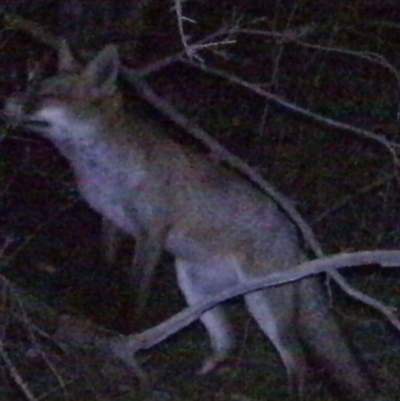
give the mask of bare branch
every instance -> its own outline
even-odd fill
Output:
[[[306,116],[331,127],[346,131],[349,131],[357,135],[377,142],[387,149],[392,157],[395,167],[400,167],[400,163],[395,148],[400,148],[400,143],[389,141],[385,136],[374,134],[373,132],[358,128],[346,123],[340,122],[303,108],[287,101],[279,96],[264,90],[258,85],[248,82],[233,74],[231,74],[213,67],[206,66],[203,64],[195,64],[181,57],[182,62],[189,65],[206,72],[220,77],[246,88],[259,95],[284,107],[298,114]]]
[[[324,258],[306,262],[294,268],[282,273],[273,273],[262,279],[254,279],[248,282],[229,289],[195,306],[186,309],[164,322],[141,333],[125,336],[121,336],[111,341],[110,346],[114,354],[138,370],[137,362],[132,359],[137,351],[150,348],[187,326],[197,319],[205,312],[220,303],[237,296],[273,286],[285,284],[299,280],[311,275],[325,272],[336,280],[336,269],[376,264],[386,267],[400,266],[400,251],[360,251],[362,252],[343,253]],[[391,309],[378,301],[369,305],[380,311],[400,332],[400,322]]]
[[[131,78],[132,71],[123,67],[123,74],[140,92],[151,104],[200,141],[210,149],[211,153],[210,157],[227,162],[232,167],[245,175],[262,189],[279,205],[300,230],[303,236],[305,241],[318,258],[324,255],[321,248],[311,229],[294,207],[290,201],[276,190],[273,186],[264,180],[258,173],[239,158],[230,153],[204,131],[166,102],[155,94],[148,84],[144,80],[136,81]]]
[[[231,35],[234,33],[234,29],[225,26],[220,29],[212,34],[208,35],[191,46],[195,47],[199,49],[206,48],[212,46],[223,44],[231,44],[236,41],[230,39]],[[134,74],[136,77],[143,78],[162,69],[163,69],[174,63],[179,62],[181,57],[185,55],[185,50],[152,63],[147,66],[136,71],[130,70],[124,70],[131,74]],[[227,38],[219,40],[219,38],[223,38],[225,37]]]

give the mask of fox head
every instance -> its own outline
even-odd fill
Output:
[[[93,60],[83,67],[74,59],[65,41],[60,47],[58,57],[58,72],[55,76],[37,83],[33,83],[26,93],[13,95],[6,101],[4,113],[6,117],[11,123],[23,126],[38,133],[56,142],[82,139],[89,127],[93,128],[100,125],[100,119],[105,117],[105,111],[110,111],[112,105],[119,96],[116,87],[116,83],[119,66],[119,60],[116,47],[112,45],[106,46]]]

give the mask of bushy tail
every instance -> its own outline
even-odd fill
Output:
[[[313,360],[322,366],[328,373],[334,384],[346,398],[353,400],[378,400],[374,395],[375,391],[367,374],[365,369],[357,361],[347,341],[344,337],[338,325],[333,312],[329,308],[326,292],[317,278],[310,278],[299,282],[299,334],[303,343],[310,349]]]

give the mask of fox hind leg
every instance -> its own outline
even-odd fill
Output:
[[[245,295],[245,300],[246,306],[249,312],[254,318],[262,330],[272,343],[278,352],[286,371],[288,379],[288,391],[293,394],[297,393],[300,398],[303,396],[304,388],[304,382],[306,370],[306,361],[302,344],[297,334],[296,324],[295,319],[296,315],[293,309],[294,302],[292,285],[275,288],[270,288],[267,290],[255,292]]]
[[[294,286],[290,285],[277,288],[270,288],[266,291],[260,291],[244,295],[247,309],[276,348],[284,364],[288,376],[290,392],[302,394],[306,364],[302,346],[298,337],[295,325],[295,311]],[[217,294],[237,284],[246,279],[240,273],[236,262],[227,258],[219,257],[202,263],[190,263],[183,260],[176,260],[177,277],[179,285],[189,305],[193,305],[209,297]],[[206,359],[199,373],[205,374],[211,371],[228,356],[234,345],[234,339],[231,326],[227,319],[222,306],[219,305],[202,315],[201,320],[207,331],[211,341],[212,355]]]
[[[186,299],[189,305],[193,305],[204,300],[208,297],[219,293],[229,286],[231,281],[235,279],[234,270],[231,271],[224,260],[214,260],[206,264],[191,263],[181,260],[176,260],[176,265],[178,284]],[[211,342],[212,353],[204,362],[198,374],[206,374],[213,370],[216,366],[227,358],[234,345],[234,337],[231,326],[226,317],[223,306],[219,305],[203,314],[200,319],[207,331]],[[224,267],[229,269],[225,272]]]

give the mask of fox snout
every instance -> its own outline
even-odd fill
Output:
[[[6,123],[12,126],[18,126],[22,125],[29,129],[39,129],[47,126],[47,124],[34,116],[37,112],[38,108],[38,102],[34,97],[29,95],[29,93],[16,93],[11,95],[6,99],[3,110],[3,115],[5,119]]]
[[[26,93],[13,93],[6,101],[4,107],[4,113],[8,119],[13,120],[16,122],[27,119],[34,111],[34,102],[33,98]]]
[[[26,96],[25,95],[16,93],[16,94],[11,95],[6,101],[3,110],[6,117],[11,119],[15,118],[18,119],[23,118],[21,117],[25,115]]]

